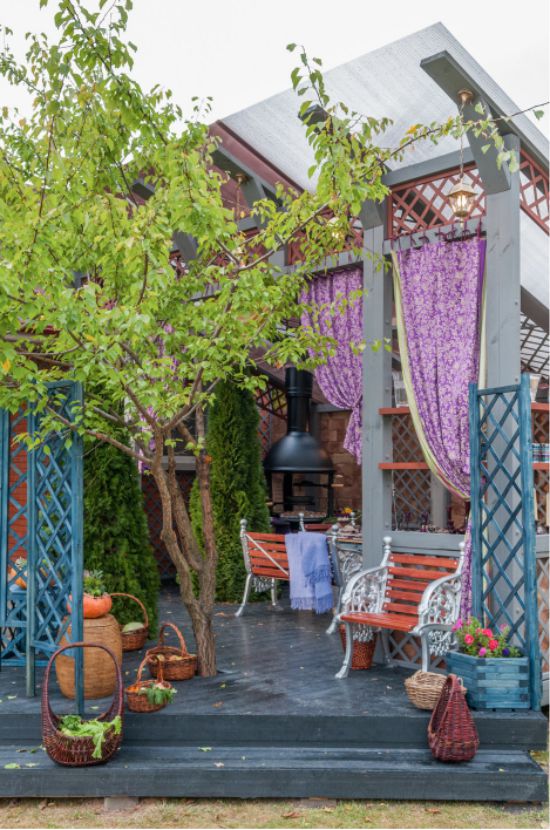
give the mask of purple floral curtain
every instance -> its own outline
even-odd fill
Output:
[[[335,339],[335,348],[325,365],[318,367],[315,371],[315,377],[324,395],[332,405],[351,410],[343,447],[361,464],[362,354],[354,354],[350,343],[359,344],[363,338],[363,318],[361,297],[342,306],[341,299],[349,297],[351,293],[362,289],[362,268],[334,270],[327,275],[317,276],[312,280],[302,299],[304,303],[316,305],[319,309],[318,315],[304,309],[301,316],[302,326],[314,328],[324,335]]]
[[[483,280],[485,256],[485,240],[474,238],[468,240],[430,244],[400,252],[394,258],[394,276],[400,350],[403,363],[403,371],[411,412],[427,463],[446,487],[464,498],[470,498],[468,384],[479,379]],[[467,531],[462,599],[463,613],[469,610],[471,582],[470,567],[471,552],[470,535]]]

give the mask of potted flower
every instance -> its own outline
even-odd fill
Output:
[[[83,582],[83,619],[95,619],[107,615],[110,611],[112,607],[112,601],[111,596],[107,593],[103,579],[103,573],[99,570],[84,571]],[[66,604],[69,612],[71,608],[69,603]],[[73,599],[70,595],[68,599]]]
[[[469,705],[476,709],[503,708],[529,708],[529,677],[528,658],[522,655],[521,651],[508,643],[509,627],[503,626],[496,632],[482,625],[478,619],[472,617],[465,621],[459,619],[453,627],[459,650],[448,653],[446,659],[448,671],[461,677],[468,690],[467,699]]]

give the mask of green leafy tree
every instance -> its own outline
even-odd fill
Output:
[[[216,583],[216,599],[223,601],[235,601],[241,599],[245,576],[240,538],[240,519],[245,518],[250,529],[259,532],[268,532],[270,528],[269,513],[266,504],[266,488],[261,459],[261,449],[258,434],[259,417],[255,401],[251,393],[229,381],[224,381],[217,386],[214,402],[209,412],[206,449],[211,461],[210,481],[214,529],[218,552],[218,561]],[[195,481],[191,498],[191,518],[197,538],[202,539],[202,512],[199,487]]]
[[[157,628],[157,603],[160,583],[157,566],[149,540],[149,533],[135,460],[109,444],[87,441],[84,462],[84,565],[88,570],[101,570],[107,592],[129,593],[140,599],[146,607],[152,631]],[[130,599],[114,599],[114,612],[120,623],[141,620],[141,611]]]
[[[42,439],[52,430],[78,433],[116,447],[149,469],[159,490],[163,519],[162,538],[177,570],[182,597],[192,620],[202,676],[216,673],[213,620],[218,552],[211,493],[211,471],[205,447],[205,411],[219,382],[228,379],[250,390],[263,381],[249,369],[258,348],[267,362],[279,366],[288,361],[307,369],[323,361],[334,344],[314,331],[288,326],[288,319],[299,317],[301,293],[313,273],[356,232],[363,204],[381,202],[389,192],[382,177],[411,144],[470,129],[503,145],[494,120],[463,123],[456,114],[442,124],[413,125],[396,145],[385,134],[391,122],[354,112],[343,103],[329,101],[318,58],[310,61],[302,49],[292,77],[312,154],[311,189],[300,192],[279,185],[275,197],[256,201],[250,214],[259,231],[253,238],[241,228],[234,210],[224,206],[221,187],[228,176],[216,170],[212,156],[218,144],[205,123],[209,111],[195,102],[187,118],[163,88],[144,91],[132,76],[134,45],[126,40],[126,24],[132,0],[100,1],[92,12],[79,0],[56,0],[57,41],[29,34],[26,58],[20,63],[10,49],[10,32],[2,27],[1,75],[29,99],[28,117],[4,107],[0,114],[0,406],[12,411],[29,401],[41,409]],[[194,451],[203,519],[204,552],[200,549],[176,475],[174,435]],[[68,377],[85,384],[85,404],[65,419],[47,399],[46,382]],[[195,241],[196,254],[176,273],[169,261],[174,231]],[[280,252],[299,241],[302,260],[291,269],[282,267]],[[139,179],[155,191],[145,203],[136,196],[132,183]],[[515,160],[500,146],[501,162],[517,164]],[[313,119],[313,103],[322,119]],[[128,441],[116,436],[125,428]]]

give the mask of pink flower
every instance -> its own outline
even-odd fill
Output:
[[[467,645],[471,645],[474,641],[474,639],[473,635],[469,634],[467,634],[466,636],[465,634],[464,640]]]
[[[498,642],[497,640],[493,638],[494,639],[490,639],[488,644],[491,651],[495,651],[498,647]]]
[[[487,649],[485,647],[481,647],[479,650],[479,655],[480,657],[484,657],[487,653]]]
[[[493,636],[491,629],[487,628],[483,629],[482,630],[482,634],[490,638],[494,637]]]
[[[462,626],[462,622],[459,618],[452,627],[452,631],[456,631],[460,629]]]

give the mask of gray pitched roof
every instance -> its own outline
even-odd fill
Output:
[[[443,121],[450,115],[456,114],[456,108],[448,97],[433,81],[420,66],[421,60],[446,50],[461,66],[499,111],[508,114],[516,112],[519,108],[440,22],[429,27],[352,60],[327,72],[325,76],[328,90],[333,100],[342,100],[355,110],[379,118],[387,115],[395,121],[383,140],[391,146],[397,143],[411,124],[417,122]],[[304,135],[304,128],[297,116],[300,100],[291,88],[227,117],[223,122],[273,164],[304,188],[312,186],[306,172],[314,160]],[[429,142],[418,144],[409,153],[403,164],[426,160],[457,149],[457,140],[447,137],[436,146]],[[523,115],[513,119],[520,134],[543,158],[548,158],[548,144],[543,134],[531,120]]]
[[[445,50],[458,62],[496,112],[511,114],[520,109],[440,22],[350,61],[324,74],[332,100],[342,100],[355,110],[379,118],[387,115],[395,121],[383,140],[390,146],[396,145],[410,125],[415,122],[443,121],[450,115],[456,114],[456,107],[450,99],[419,65],[422,60]],[[306,171],[314,161],[305,137],[304,128],[297,115],[300,100],[291,88],[224,119],[224,123],[272,164],[304,189],[313,185]],[[545,233],[522,213],[521,273],[523,286],[540,302],[548,308],[548,239]],[[548,143],[544,135],[530,119],[523,115],[514,118],[515,127],[524,143],[542,160],[548,160]],[[415,145],[401,164],[406,165],[431,159],[458,149],[458,141],[448,136],[437,145],[427,142]]]

